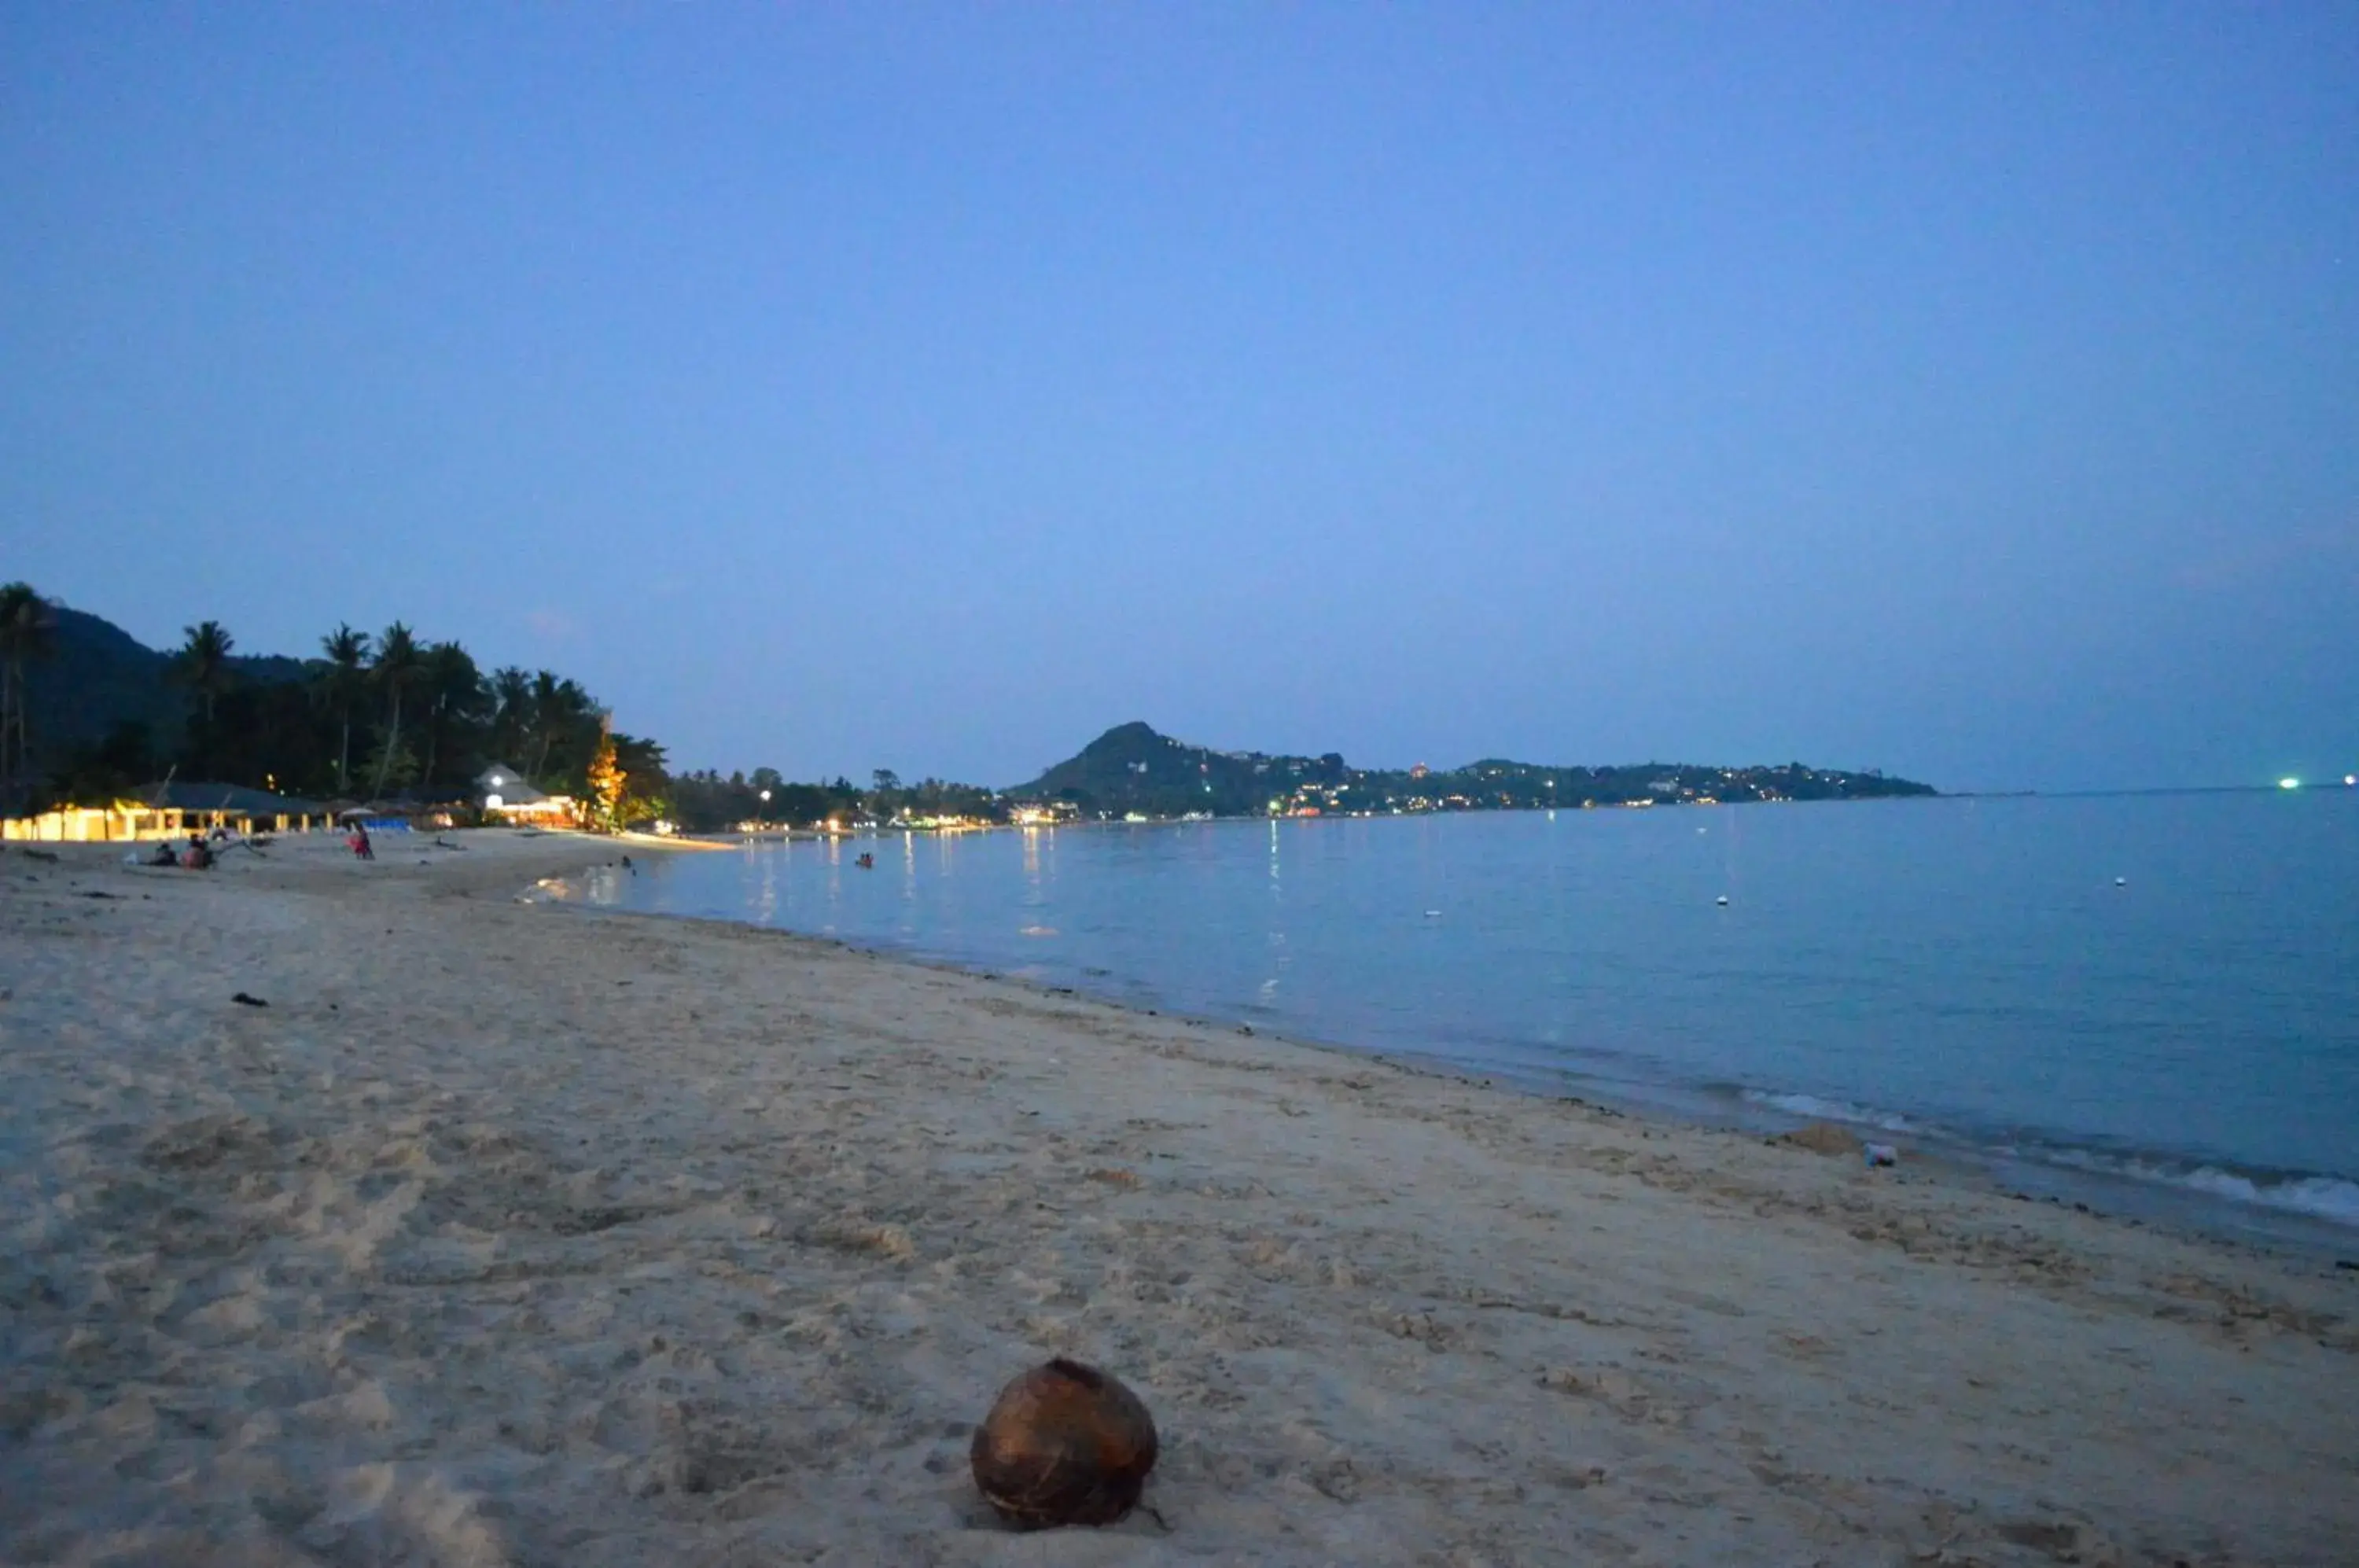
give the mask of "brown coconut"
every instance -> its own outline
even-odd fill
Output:
[[[1111,1524],[1132,1511],[1158,1456],[1158,1440],[1153,1419],[1135,1393],[1110,1374],[1060,1356],[1023,1374],[1006,1385],[973,1438],[970,1463],[982,1495],[1002,1517],[1022,1529]]]

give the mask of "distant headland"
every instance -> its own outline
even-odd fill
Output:
[[[1091,818],[1285,816],[1642,806],[1933,796],[1933,787],[1869,770],[1827,769],[1799,763],[1734,767],[1659,762],[1593,767],[1545,765],[1491,757],[1448,768],[1379,769],[1353,768],[1337,752],[1313,757],[1216,750],[1175,740],[1140,721],[1110,728],[1076,755],[1006,792],[1008,799],[1037,809]]]

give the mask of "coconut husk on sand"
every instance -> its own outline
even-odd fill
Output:
[[[1088,1365],[1060,1357],[1018,1377],[1004,1388],[972,1440],[971,1465],[978,1487],[999,1515],[1025,1530],[1070,1524],[1103,1525],[1122,1519],[1136,1505],[1145,1478],[1157,1460],[1159,1443],[1154,1421],[1143,1403],[1122,1381]]]

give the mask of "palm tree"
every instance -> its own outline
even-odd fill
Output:
[[[52,647],[55,624],[54,608],[27,583],[17,582],[0,586],[0,815],[15,801],[24,781],[27,755],[24,667],[29,661],[47,657]],[[11,729],[16,737],[13,768],[8,745]]]
[[[473,659],[457,641],[431,644],[423,654],[420,681],[427,699],[428,748],[421,779],[429,790],[433,786],[443,739],[452,727],[471,720],[478,712],[484,699],[484,682]]]
[[[500,759],[513,766],[515,757],[521,755],[525,740],[530,731],[533,697],[532,676],[521,668],[510,666],[495,671],[489,684],[495,709],[493,746]]]
[[[202,723],[198,749],[204,767],[210,768],[213,745],[212,730],[216,699],[233,686],[234,675],[229,661],[234,639],[218,621],[208,620],[184,629],[186,642],[176,656],[168,676],[190,690],[202,702]]]
[[[202,700],[204,721],[209,724],[213,721],[215,699],[232,686],[234,677],[228,663],[235,640],[218,621],[207,620],[196,626],[184,627],[186,640],[176,659],[175,676]]]
[[[596,707],[587,692],[570,678],[560,678],[544,669],[534,676],[532,693],[533,728],[538,749],[532,777],[538,787],[548,789],[547,772],[553,746],[560,739],[570,739],[595,719]]]
[[[353,705],[366,688],[366,667],[373,643],[368,635],[341,623],[335,631],[321,639],[327,663],[320,680],[320,691],[338,709],[341,729],[336,786],[340,794],[349,794],[349,759]]]
[[[376,683],[386,691],[389,704],[389,730],[382,748],[373,793],[381,793],[399,745],[402,697],[405,690],[418,680],[423,664],[420,650],[409,627],[397,620],[380,636],[371,672]]]

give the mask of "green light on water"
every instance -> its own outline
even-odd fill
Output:
[[[2278,779],[2278,787],[2282,789],[2289,790],[2298,789],[2300,786],[2300,782],[2298,778],[2287,777]]]

